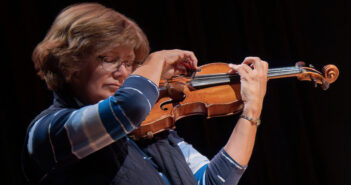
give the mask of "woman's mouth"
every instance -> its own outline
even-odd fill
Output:
[[[106,85],[108,89],[114,92],[118,90],[120,87],[120,85],[114,84],[108,84]]]

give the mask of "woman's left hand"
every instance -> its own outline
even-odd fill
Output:
[[[258,57],[246,57],[241,65],[229,64],[229,66],[231,69],[230,73],[236,72],[240,75],[241,79],[241,97],[244,103],[244,107],[243,114],[255,118],[259,118],[261,113],[263,102],[264,97],[266,93],[267,79],[268,67],[268,63],[262,60]]]

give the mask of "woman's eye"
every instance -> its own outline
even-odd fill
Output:
[[[119,60],[117,59],[107,58],[107,56],[104,60],[104,62],[109,63],[114,63]]]
[[[129,61],[125,63],[125,66],[130,67],[134,66],[133,65],[133,61]]]

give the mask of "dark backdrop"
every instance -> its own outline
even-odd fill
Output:
[[[341,71],[339,79],[326,91],[314,87],[311,83],[301,82],[294,78],[269,81],[262,117],[262,124],[259,128],[255,148],[248,168],[239,184],[258,185],[268,184],[272,185],[317,184],[333,185],[350,184],[350,149],[349,140],[350,120],[348,90],[350,71],[351,15],[350,17],[351,1],[308,1],[268,0],[264,1],[254,0],[220,0],[209,2],[197,0],[164,0],[143,1],[129,0],[98,1],[119,11],[135,20],[147,34],[150,41],[152,51],[163,49],[178,48],[192,50],[198,56],[200,65],[216,61],[240,63],[247,56],[258,56],[268,61],[271,67],[289,66],[300,60],[313,65],[318,69],[329,63],[337,65]],[[1,165],[5,172],[0,184],[25,184],[20,174],[20,152],[26,127],[32,118],[51,103],[52,96],[43,82],[36,76],[31,59],[31,53],[36,44],[41,41],[58,12],[67,5],[77,2],[64,0],[38,1],[13,0],[1,2],[1,43],[2,47],[1,82],[2,107],[1,116]],[[203,153],[211,157],[224,145],[238,117],[236,116],[207,120],[197,117],[188,118],[177,123],[180,135],[184,137]]]

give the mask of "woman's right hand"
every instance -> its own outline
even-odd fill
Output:
[[[163,50],[151,53],[146,59],[142,66],[136,69],[133,74],[139,75],[149,79],[157,85],[159,85],[160,79],[169,79],[173,76],[183,74],[187,74],[187,71],[192,70],[196,70],[198,61],[193,52],[183,50],[176,49],[172,50]]]
[[[160,61],[161,61],[160,65],[164,64],[163,65],[161,76],[162,79],[168,79],[176,75],[185,74],[190,70],[196,70],[198,61],[196,57],[193,52],[184,50],[174,49],[172,50],[163,50],[152,53],[150,55],[151,58],[156,58]]]

